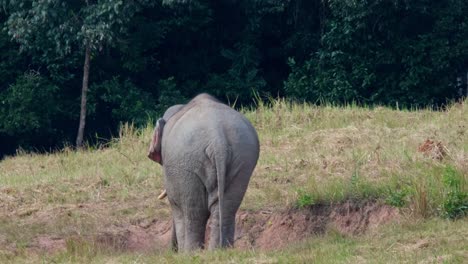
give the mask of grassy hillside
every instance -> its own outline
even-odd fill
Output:
[[[280,100],[258,105],[257,111],[244,111],[258,131],[261,143],[261,155],[241,209],[254,212],[260,210],[279,211],[294,207],[304,208],[318,204],[335,204],[347,200],[374,200],[400,208],[401,219],[397,222],[361,236],[344,236],[331,230],[311,240],[280,251],[268,252],[231,250],[211,253],[202,252],[192,256],[181,256],[159,250],[146,254],[115,251],[97,251],[91,243],[75,238],[84,237],[108,226],[139,222],[154,218],[169,218],[170,210],[167,201],[156,200],[162,187],[161,167],[145,157],[152,132],[152,125],[140,130],[123,124],[119,137],[102,147],[77,151],[66,149],[44,155],[21,153],[0,162],[0,245],[10,245],[0,249],[0,261],[33,262],[39,260],[65,262],[153,262],[157,260],[164,263],[217,261],[255,263],[316,261],[320,263],[364,263],[404,261],[413,262],[458,262],[468,257],[468,219],[462,216],[468,211],[468,103],[456,104],[441,112],[422,109],[410,111],[397,110],[381,107],[370,109],[353,106],[342,107],[293,104]],[[52,253],[42,252],[31,254],[30,242],[44,234],[60,237],[74,237],[67,241],[66,252]]]

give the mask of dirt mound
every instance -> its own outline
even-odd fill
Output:
[[[324,233],[328,229],[332,229],[344,235],[357,235],[376,228],[380,225],[398,218],[398,210],[392,207],[371,202],[347,202],[336,205],[316,205],[302,210],[294,209],[282,212],[264,211],[254,212],[240,211],[237,216],[236,223],[235,248],[244,249],[254,249],[269,250],[282,248],[288,245],[302,241],[310,237]],[[122,225],[110,226],[101,232],[93,235],[61,237],[42,235],[31,242],[29,249],[36,252],[41,251],[52,252],[67,250],[75,244],[84,242],[96,247],[107,250],[148,252],[168,249],[170,242],[172,225],[170,220],[144,219],[137,223]]]
[[[432,158],[432,159],[441,161],[448,153],[448,148],[443,145],[441,141],[437,142],[434,141],[429,139],[425,139],[427,140],[419,146],[418,149],[419,152],[423,153],[424,156]]]
[[[363,233],[370,229],[374,229],[380,225],[398,217],[398,212],[396,209],[386,205],[380,205],[373,203],[357,203],[348,202],[333,206],[318,205],[310,207],[308,210],[292,210],[287,212],[277,213],[250,213],[242,212],[238,214],[236,233],[236,247],[241,248],[278,249],[290,244],[299,242],[312,236],[324,233],[328,229],[333,229],[342,234],[347,235],[354,235]]]

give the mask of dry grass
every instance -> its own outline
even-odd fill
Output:
[[[462,178],[461,191],[467,193],[468,171],[468,106],[466,101],[439,112],[423,109],[415,111],[398,111],[383,107],[370,109],[353,106],[340,107],[290,103],[284,100],[273,100],[267,105],[260,102],[256,111],[244,111],[258,131],[261,143],[260,159],[242,206],[243,210],[282,209],[295,206],[304,194],[311,196],[311,203],[328,203],[351,199],[370,198],[399,203],[410,217],[429,217],[441,215],[441,208],[448,191],[442,180],[447,170],[453,170]],[[169,217],[168,202],[156,200],[162,187],[161,168],[145,156],[152,132],[152,123],[145,128],[137,129],[130,125],[122,125],[120,138],[113,140],[103,147],[90,147],[86,150],[76,151],[68,148],[49,154],[20,153],[0,161],[0,240],[14,241],[18,247],[27,247],[29,241],[38,234],[67,235],[83,235],[96,232],[105,226],[140,221],[154,217]],[[349,262],[364,262],[359,258],[372,259],[377,249],[385,252],[385,248],[362,249],[365,245],[385,238],[369,238],[342,240],[331,237],[319,238],[312,243],[325,243],[332,248],[325,252],[318,247],[293,249],[291,254],[306,258],[321,259],[321,254],[327,257],[344,248],[343,258]],[[199,262],[221,260],[226,262],[241,258],[245,263],[258,262],[270,263],[272,259],[282,259],[281,253],[229,252],[212,254],[207,257],[199,256]],[[435,159],[417,150],[428,139],[441,143],[447,151],[443,159]],[[103,262],[151,262],[151,256],[140,258],[133,255],[114,258],[104,257]],[[164,259],[191,262],[193,258],[184,259],[168,254]],[[443,222],[447,230],[458,226]],[[386,253],[384,262],[389,262],[391,256]],[[404,256],[408,254],[392,247]],[[338,253],[337,262],[342,262]]]
[[[297,200],[298,189],[312,194],[315,201],[336,201],[354,197],[379,196],[386,189],[401,186],[409,186],[414,187],[426,182],[421,188],[441,188],[440,174],[445,166],[454,166],[466,180],[468,176],[468,133],[465,126],[468,122],[468,110],[466,104],[457,104],[442,113],[428,110],[408,111],[396,111],[388,108],[378,107],[371,110],[352,106],[341,108],[329,106],[320,107],[304,104],[292,104],[282,100],[275,100],[271,108],[260,105],[258,111],[246,113],[259,132],[261,143],[261,158],[247,195],[244,207],[266,205],[284,207]],[[447,150],[447,155],[441,160],[435,160],[419,152],[418,147],[427,139],[440,140]],[[424,190],[417,191],[419,201],[424,201]]]

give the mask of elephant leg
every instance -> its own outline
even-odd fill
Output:
[[[172,208],[175,230],[175,237],[177,244],[178,252],[185,252],[203,248],[204,244],[206,225],[209,215],[207,200],[207,193],[205,188],[198,176],[185,170],[182,178],[180,171],[166,171],[166,177],[172,180],[168,180],[166,185],[169,199]]]
[[[194,204],[200,201],[199,197],[191,199],[181,208],[172,205],[172,208],[174,223],[172,242],[172,247],[177,249],[178,252],[187,252],[203,248],[204,244],[206,225],[209,215],[207,208]]]
[[[210,208],[211,214],[211,230],[209,244],[209,250],[221,247],[230,247],[234,245],[235,227],[235,218],[246,191],[253,168],[249,166],[249,167],[241,169],[235,173],[225,191],[224,196],[223,221],[223,226],[220,230],[219,223],[219,209],[218,202],[214,203]],[[220,233],[222,229],[224,239],[221,243],[220,239]]]
[[[234,242],[235,220],[235,212],[228,210],[223,210],[223,228],[224,240],[221,244],[220,237],[220,233],[221,231],[219,223],[219,207],[217,202],[216,205],[213,205],[211,211],[211,219],[209,245],[209,249],[211,250],[222,247],[228,247],[232,246]]]
[[[185,243],[185,228],[183,218],[183,214],[181,208],[171,202],[171,207],[173,219],[172,237],[171,246],[174,251],[179,252],[183,251],[183,250]]]
[[[196,208],[190,208],[192,209],[187,209],[184,221],[185,227],[185,242],[184,251],[191,251],[204,248],[205,233],[207,221],[209,216],[207,209],[203,208],[204,209]]]
[[[241,204],[239,203],[237,197],[235,201],[226,199],[225,203],[225,207],[223,213],[223,226],[221,230],[219,220],[219,208],[218,203],[212,207],[210,233],[209,245],[209,249],[211,250],[222,247],[222,248],[229,247],[233,246],[234,242],[235,224],[235,218],[238,207],[236,204]],[[222,229],[224,241],[220,242],[220,233]],[[225,193],[225,199],[227,196]]]

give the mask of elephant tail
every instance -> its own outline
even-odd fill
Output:
[[[219,236],[220,242],[220,247],[224,247],[225,237],[223,230],[223,220],[224,212],[223,214],[224,206],[224,196],[225,188],[226,170],[226,166],[228,150],[220,153],[216,153],[215,158],[216,169],[218,186],[218,204],[219,218],[220,238]]]

